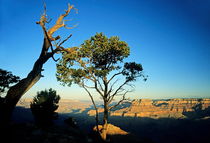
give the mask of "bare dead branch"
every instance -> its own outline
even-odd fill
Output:
[[[43,47],[41,55],[43,56],[43,55],[47,53],[49,47],[50,47],[51,50],[53,54],[52,55],[52,59],[57,62],[59,59],[56,60],[53,55],[55,54],[53,53],[57,53],[60,50],[64,50],[63,46],[62,49],[60,46],[69,39],[72,35],[72,34],[70,35],[59,44],[60,45],[55,47],[57,48],[54,50],[51,41],[56,41],[54,40],[60,39],[60,36],[58,36],[54,38],[52,38],[52,34],[59,29],[62,24],[61,23],[61,22],[65,16],[67,16],[72,8],[73,8],[73,5],[68,4],[68,10],[66,10],[66,13],[61,15],[56,22],[56,24],[51,28],[47,31],[45,27],[45,23],[48,23],[47,19],[46,10],[46,5],[44,2],[44,11],[41,17],[39,22],[35,22],[38,24],[40,24],[43,30],[44,34],[44,36],[46,40],[49,45],[49,46],[45,46]]]
[[[113,90],[113,86],[120,80],[118,79],[114,81],[111,85],[109,90],[107,94],[110,95],[110,94]]]
[[[73,25],[72,27],[67,27],[64,23],[64,27],[67,29],[73,29],[79,25],[77,24]]]
[[[48,46],[44,45],[42,49],[41,55],[39,56],[42,56],[46,54],[48,50],[48,49],[50,46],[50,48],[52,52],[52,56],[51,56],[54,61],[56,62],[60,59],[55,60],[54,55],[55,51],[54,53],[53,47],[48,35],[45,27],[41,25],[44,32],[44,36],[48,43],[49,44],[49,47]]]
[[[54,26],[49,29],[48,32],[47,32],[50,39],[52,41],[59,39],[60,37],[57,36],[56,38],[52,38],[54,37],[52,36],[54,32],[55,32],[60,28],[66,26],[64,23],[63,19],[70,13],[71,9],[75,9],[74,6],[75,5],[72,5],[68,4],[68,8],[69,9],[65,10],[65,13],[61,15],[60,16],[57,20]]]
[[[120,91],[122,87],[126,85],[129,81],[127,79],[123,84],[119,86],[111,96],[114,96],[118,93],[119,89]]]
[[[43,28],[45,25],[46,22],[47,24],[47,20],[46,9],[46,4],[44,2],[43,6],[44,4],[44,11],[41,17],[40,16],[40,21],[36,22],[36,24],[40,24]]]
[[[43,6],[44,4],[44,13],[43,13],[45,17],[46,15],[46,3],[44,2]]]
[[[68,37],[61,42],[60,43],[58,46],[59,46],[59,47],[69,39],[72,35],[71,33]]]
[[[74,7],[72,8],[74,9],[76,14],[78,14],[78,9]]]
[[[120,95],[121,93],[125,91],[125,90],[126,89],[123,88],[119,89],[115,95],[116,97],[116,95]]]
[[[122,99],[118,101],[118,103],[110,107],[109,106],[109,110],[110,110],[118,106],[125,101],[129,99],[125,99],[127,98],[125,97],[128,92],[132,92],[131,91],[127,91],[122,95]],[[109,101],[109,103],[111,103],[113,99],[112,97],[112,100]],[[113,97],[114,97],[114,96],[113,95]]]
[[[53,55],[52,58],[56,63],[59,59],[60,61],[60,58],[56,59],[55,59]]]

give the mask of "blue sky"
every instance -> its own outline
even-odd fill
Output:
[[[139,79],[135,84],[135,92],[131,93],[129,97],[136,98],[185,98],[206,97],[210,98],[210,0],[70,0],[45,0],[47,7],[47,14],[52,20],[51,25],[67,6],[68,2],[72,3],[79,10],[79,14],[71,13],[67,19],[72,19],[67,25],[79,24],[74,30],[61,29],[59,33],[55,33],[65,37],[71,32],[74,36],[64,45],[67,47],[78,46],[85,40],[92,36],[97,32],[102,32],[108,36],[119,36],[121,40],[126,41],[129,45],[131,49],[131,55],[127,60],[142,63],[146,74],[150,76],[146,83]],[[0,68],[8,70],[22,78],[27,76],[40,52],[43,40],[43,34],[40,26],[35,24],[39,19],[43,11],[43,0],[1,0],[0,5],[0,31],[1,35],[0,44]],[[44,77],[31,89],[23,97],[30,97],[35,95],[37,91],[51,87],[57,90],[61,97],[73,99],[88,99],[88,97],[82,89],[76,86],[68,87],[63,87],[56,81],[55,74],[55,61],[49,60],[44,66],[45,71],[43,73]]]

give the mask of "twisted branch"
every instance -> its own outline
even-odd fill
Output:
[[[60,16],[57,20],[54,26],[49,29],[48,32],[47,32],[50,39],[52,41],[59,39],[60,39],[60,36],[55,37],[55,38],[52,36],[54,33],[55,32],[62,27],[66,27],[65,23],[64,25],[64,20],[63,20],[67,15],[68,17],[69,12],[70,14],[71,9],[75,9],[74,6],[75,5],[72,5],[68,4],[68,8],[69,9],[65,10],[65,13],[61,15]]]

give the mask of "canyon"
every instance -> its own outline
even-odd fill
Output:
[[[207,114],[202,116],[209,116],[210,100],[210,99],[206,98],[207,99],[200,99],[190,98],[188,99],[173,99],[161,100],[141,99],[137,99],[130,102],[126,102],[122,104],[110,112],[110,116],[114,116],[133,117],[139,117],[160,118],[187,118],[188,114],[192,116],[193,113],[198,113]],[[87,113],[91,116],[95,114],[95,110],[91,110]],[[103,111],[102,107],[101,109],[100,107],[99,112],[103,112]]]
[[[125,102],[115,108],[110,112],[110,116],[132,117],[145,117],[157,119],[158,118],[187,118],[191,116],[192,117],[197,113],[202,114],[202,118],[204,116],[209,117],[210,115],[210,98],[205,98],[201,99],[195,98],[188,98],[186,99],[165,99],[161,100],[143,99],[136,99],[129,102]],[[93,116],[95,115],[95,111],[93,107],[92,106],[91,102],[85,101],[74,100],[66,99],[62,99],[59,103],[59,107],[56,112],[61,113],[74,113],[78,114],[79,113],[88,114],[89,116]],[[24,99],[19,102],[17,106],[21,106],[26,108],[30,108],[30,103],[33,99]],[[103,107],[102,109],[99,103],[98,104],[98,108],[99,106],[98,112],[101,113],[103,112]]]
[[[210,98],[205,99],[189,98],[187,99],[165,99],[161,100],[141,99],[136,99],[129,102],[125,102],[110,112],[109,122],[111,129],[109,134],[113,136],[113,141],[115,137],[126,142],[134,142],[133,140],[137,138],[141,140],[141,142],[164,143],[178,143],[176,142],[185,143],[206,143],[207,140],[209,140],[210,116]],[[95,111],[91,103],[92,102],[84,101],[65,99],[61,99],[59,103],[59,107],[57,111],[59,113],[59,117],[54,123],[61,125],[65,119],[72,118],[77,122],[77,124],[82,131],[88,132],[94,128],[95,124]],[[30,103],[33,99],[25,99],[23,98],[18,104],[14,114],[14,120],[19,123],[26,122],[30,127],[33,122],[33,117],[30,111]],[[101,105],[99,101],[97,104],[99,108],[100,113],[104,112]],[[57,128],[53,129],[53,133],[49,133],[49,135],[53,134],[57,134]],[[28,132],[21,124],[21,128],[24,132]],[[195,117],[199,114],[199,118],[188,118],[191,117]],[[34,128],[29,130],[34,131]],[[56,139],[60,139],[58,136]]]

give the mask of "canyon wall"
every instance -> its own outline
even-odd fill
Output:
[[[112,116],[138,117],[160,118],[184,118],[196,115],[192,112],[198,112],[200,117],[207,113],[207,116],[210,116],[210,99],[200,99],[192,98],[190,99],[173,99],[161,100],[141,99],[137,99],[130,102],[127,102],[122,104],[116,108],[111,111],[110,114]],[[95,111],[92,107],[90,102],[85,102],[73,100],[66,99],[62,99],[59,103],[59,107],[57,111],[55,112],[64,113],[86,113],[91,116],[95,116]],[[30,103],[33,99],[24,99],[24,100],[19,101],[18,106],[22,106],[26,108],[30,108]],[[104,108],[100,108],[99,107],[98,112],[102,113]]]
[[[208,108],[209,110],[210,106],[210,99],[176,99],[160,100],[140,99],[136,100],[134,100],[130,103],[128,102],[124,104],[110,112],[111,117],[112,116],[116,116],[135,117],[140,117],[159,118],[186,118],[187,113],[198,111],[204,111]],[[94,110],[90,110],[87,114],[91,115],[95,114]],[[103,112],[101,109],[98,111]]]

